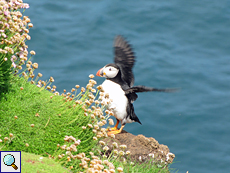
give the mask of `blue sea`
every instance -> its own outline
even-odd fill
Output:
[[[94,74],[105,65],[113,62],[113,40],[116,35],[123,35],[133,47],[136,57],[136,63],[134,67],[135,85],[142,85],[159,88],[180,88],[180,92],[170,93],[140,93],[138,98],[134,105],[135,111],[143,125],[137,123],[127,124],[124,129],[136,135],[142,134],[148,137],[154,137],[161,144],[165,144],[176,157],[171,167],[176,169],[180,173],[219,173],[230,172],[230,1],[226,0],[217,1],[199,0],[188,1],[182,0],[155,0],[135,1],[129,0],[125,1],[91,0],[80,1],[74,0],[23,0],[31,6],[23,13],[29,16],[34,26],[30,31],[31,40],[27,42],[29,49],[37,51],[32,61],[39,64],[38,71],[42,73],[44,80],[52,76],[55,80],[54,84],[61,93],[65,88],[68,92],[77,84],[84,86],[88,83],[88,74]],[[99,85],[103,82],[103,78],[95,77]]]

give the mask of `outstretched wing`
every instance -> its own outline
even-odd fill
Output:
[[[140,85],[141,86],[137,86],[131,87],[130,88],[125,90],[125,94],[128,95],[133,94],[131,93],[146,92],[154,91],[161,92],[175,92],[179,90],[175,88],[172,88],[160,89],[149,87],[148,87]]]
[[[115,39],[114,44],[114,53],[115,55],[114,60],[115,64],[119,66],[121,71],[122,79],[127,83],[129,87],[133,86],[134,82],[134,78],[132,70],[133,67],[135,62],[135,58],[134,53],[132,50],[131,46],[122,36],[118,35]]]
[[[161,92],[175,92],[179,90],[174,88],[164,89],[160,89],[149,87],[144,86],[140,85],[138,86],[131,87],[125,90],[124,89],[125,94],[129,99],[131,102],[132,104],[138,97],[136,93],[143,92],[148,92],[152,91]]]

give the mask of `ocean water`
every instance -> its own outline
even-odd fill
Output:
[[[143,125],[137,123],[127,124],[124,129],[136,135],[142,134],[148,137],[153,137],[161,143],[167,145],[172,153],[176,154],[175,163],[170,166],[177,169],[179,173],[211,173],[230,172],[230,28],[230,4],[228,0],[217,1],[199,0],[187,1],[183,0],[165,1],[156,0],[136,1],[126,0],[108,1],[104,0],[96,1],[54,0],[41,0],[37,1],[29,0],[23,0],[30,4],[30,8],[24,13],[30,17],[34,27],[30,30],[31,40],[27,42],[29,49],[37,51],[32,61],[39,63],[39,71],[44,75],[43,80],[53,76],[55,80],[55,84],[60,92],[64,89],[69,90],[77,84],[83,86],[87,84],[89,74],[94,74],[106,64],[113,62],[113,40],[116,35],[123,35],[131,43],[136,55],[136,63],[134,67],[135,85],[144,85],[159,88],[180,88],[180,92],[172,93],[141,93],[134,105],[135,111]],[[102,83],[104,79],[96,77],[98,84]]]

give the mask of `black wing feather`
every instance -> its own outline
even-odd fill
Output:
[[[121,71],[121,76],[123,80],[127,83],[129,87],[133,86],[134,82],[134,76],[132,70],[133,67],[135,62],[135,58],[134,53],[131,47],[131,46],[122,36],[118,35],[115,39],[114,44],[114,52],[115,56],[114,60],[115,64],[119,66]]]
[[[125,90],[125,94],[128,95],[133,94],[131,93],[146,92],[152,91],[163,92],[174,92],[179,90],[174,88],[169,89],[171,88],[167,89],[159,89],[150,87],[142,86],[135,86],[133,87],[132,87],[128,89]]]

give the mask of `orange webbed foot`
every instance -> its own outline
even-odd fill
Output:
[[[111,131],[107,133],[108,135],[109,136],[113,134],[117,134],[121,132],[121,130],[114,130],[112,131]]]
[[[122,125],[120,129],[118,129],[120,130],[116,129],[107,133],[109,137],[111,134],[116,134],[120,133],[123,129],[125,125]],[[115,128],[115,127],[114,126],[114,128]]]

